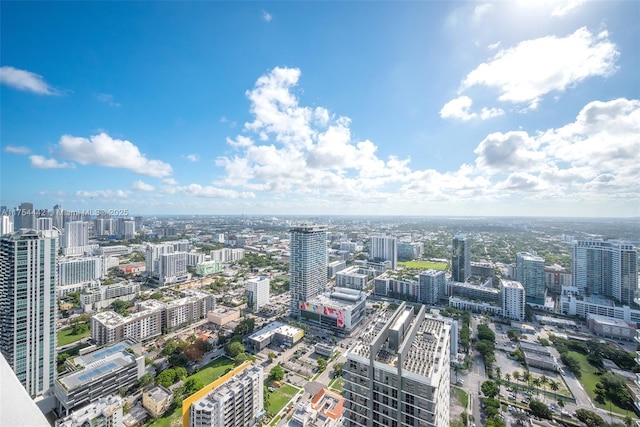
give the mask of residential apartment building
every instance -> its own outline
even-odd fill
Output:
[[[563,286],[572,286],[572,275],[571,271],[564,268],[558,265],[551,266],[546,266],[544,270],[545,278],[545,286],[548,291],[553,293],[559,295]]]
[[[131,338],[137,341],[143,341],[161,335],[163,326],[164,304],[153,300],[147,300],[138,304],[138,312],[130,314],[125,317],[112,311],[106,311],[95,314],[91,319],[91,327],[92,339],[96,345],[101,346],[115,343],[127,338]]]
[[[251,427],[256,425],[258,415],[262,413],[263,409],[264,372],[261,366],[254,365],[249,362],[245,362],[198,392],[183,402],[183,427]]]
[[[158,282],[162,285],[187,281],[191,278],[191,274],[187,270],[187,252],[174,252],[172,253],[165,253],[160,255],[158,266]]]
[[[501,280],[501,293],[503,316],[515,320],[523,321],[525,315],[525,309],[526,291],[522,284],[517,281]]]
[[[305,225],[290,229],[290,310],[291,316],[299,318],[300,314],[300,304],[307,301],[326,289],[327,281],[327,266],[328,262],[327,247],[327,227],[322,225]]]
[[[214,250],[210,251],[210,257],[212,261],[229,262],[233,262],[238,261],[244,258],[245,250],[241,248],[222,248],[224,249]]]
[[[56,290],[58,278],[56,265],[59,233],[55,230],[38,231],[31,229],[22,229],[12,234],[6,234],[0,238],[0,351],[32,398],[41,396],[53,386],[56,372],[56,347],[57,343],[56,328],[57,315]]]
[[[441,290],[444,290],[446,281],[445,272],[431,269],[420,273],[419,276],[419,287],[420,291],[419,301],[426,304],[436,304],[439,302]]]
[[[328,329],[341,336],[348,336],[362,321],[366,314],[366,294],[360,290],[345,288],[334,287],[330,292],[321,293],[305,302],[300,302],[300,318],[309,323],[319,326],[324,329]]]
[[[544,305],[545,301],[546,293],[544,266],[544,259],[534,254],[524,252],[516,253],[516,280],[521,283],[525,290],[527,303],[537,305]]]
[[[80,301],[82,309],[87,312],[97,311],[108,307],[117,299],[125,301],[129,301],[134,299],[140,291],[140,284],[135,282],[129,282],[127,281],[110,285],[98,286],[100,287],[90,289],[80,295]]]
[[[637,252],[633,244],[615,241],[579,240],[574,243],[572,255],[573,286],[578,288],[581,294],[599,295],[613,299],[617,302],[630,306],[638,295],[638,261]]]
[[[345,403],[342,423],[347,427],[419,426],[440,427],[449,425],[450,365],[450,327],[445,321],[427,316],[425,307],[421,306],[418,312],[402,303],[394,312],[379,312],[349,352],[343,370]]]
[[[398,242],[397,247],[397,254],[398,260],[405,261],[421,258],[424,253],[424,244],[421,242]]]
[[[185,290],[183,293],[184,297],[165,304],[163,310],[163,322],[162,327],[168,331],[174,330],[184,325],[207,318],[207,313],[214,309],[214,296],[209,292],[198,290]]]
[[[395,237],[385,236],[372,236],[370,240],[369,253],[369,258],[375,262],[389,261],[391,264],[391,270],[397,270],[397,258],[398,257],[397,240]]]
[[[265,305],[269,304],[270,292],[270,279],[264,275],[259,277],[251,278],[246,281],[246,287],[247,303],[249,308],[254,311],[258,311]]]
[[[336,273],[336,287],[341,287],[359,290],[363,290],[367,287],[369,275],[360,271],[360,267],[356,266],[352,266]]]
[[[92,257],[78,258],[69,258],[60,260],[57,267],[58,269],[59,285],[64,286],[84,283],[92,281],[104,279],[106,274],[105,261],[104,257],[97,256]]]
[[[458,235],[454,237],[452,244],[451,271],[453,281],[464,283],[471,276],[471,239],[463,235]]]

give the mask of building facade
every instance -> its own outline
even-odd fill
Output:
[[[540,305],[544,305],[546,295],[544,259],[536,255],[525,252],[516,253],[516,280],[522,284],[525,290],[526,296],[526,302],[530,304]]]
[[[270,281],[268,277],[264,276],[253,278],[247,280],[246,285],[247,301],[248,307],[255,311],[259,311],[261,307],[269,304],[270,292]]]
[[[291,296],[290,305],[291,316],[300,317],[300,303],[307,301],[326,289],[327,281],[327,266],[328,262],[327,247],[327,226],[315,225],[294,227],[290,231],[290,292]]]
[[[264,386],[264,372],[262,367],[245,362],[209,385],[183,402],[183,427],[250,427],[256,425],[257,417],[263,412]]]
[[[526,291],[522,285],[522,284],[516,281],[501,280],[501,296],[502,300],[503,316],[515,320],[523,320],[525,316],[525,311]]]
[[[440,291],[445,288],[445,272],[432,269],[419,273],[420,294],[419,301],[426,304],[438,304],[440,297]]]
[[[32,398],[42,395],[53,386],[56,372],[56,350],[57,342],[56,327],[57,315],[56,290],[58,277],[56,269],[59,233],[55,230],[41,231],[30,229],[22,229],[12,234],[8,234],[0,238],[0,350],[22,384]]]
[[[578,288],[581,294],[590,295],[599,295],[614,299],[617,302],[628,305],[632,304],[638,293],[638,259],[635,247],[629,243],[610,241],[586,240],[574,241],[572,257],[573,286]]]
[[[372,236],[370,240],[369,257],[371,260],[380,262],[389,261],[393,270],[397,269],[397,240],[395,237],[383,236]]]
[[[451,271],[453,281],[464,283],[468,279],[471,274],[471,239],[463,235],[459,235],[454,237],[452,244]]]
[[[347,360],[343,367],[345,407],[342,423],[347,427],[420,426],[439,427],[449,425],[450,367],[450,326],[444,321],[427,316],[423,305],[417,313],[403,302],[394,312],[379,312],[347,355]]]

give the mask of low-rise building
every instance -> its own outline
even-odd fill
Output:
[[[557,362],[555,358],[552,354],[549,348],[536,344],[524,342],[520,341],[519,346],[524,356],[527,367],[532,368],[537,368],[552,371],[556,371],[558,368]]]
[[[226,324],[239,319],[240,317],[240,311],[232,308],[224,307],[219,307],[212,310],[207,313],[207,317],[208,321],[216,325],[221,327],[226,325]]]
[[[304,330],[296,327],[284,324],[280,322],[273,322],[268,325],[259,331],[249,336],[247,345],[255,354],[268,346],[272,343],[290,348],[302,339],[304,335]]]
[[[344,410],[345,398],[339,394],[331,391],[323,387],[311,400],[309,403],[302,403],[298,405],[292,416],[290,425],[295,426],[331,427],[338,426]]]
[[[62,427],[123,427],[123,400],[118,396],[114,395],[110,395],[105,397],[101,397],[94,401],[73,411],[73,413],[63,418],[56,420],[55,427]]]
[[[330,358],[333,353],[334,347],[330,345],[319,342],[319,343],[315,344],[314,349],[316,354],[328,358]]]
[[[102,286],[95,288],[91,288],[80,295],[80,301],[82,309],[87,312],[97,311],[108,307],[117,299],[124,301],[134,300],[140,291],[140,284],[133,282],[122,282],[109,285]]]
[[[596,335],[601,337],[629,341],[634,341],[636,334],[636,324],[613,318],[592,314],[587,314],[587,324],[590,331]]]
[[[66,362],[67,367],[71,372],[56,379],[54,386],[54,392],[59,404],[59,413],[67,415],[72,411],[95,400],[116,394],[121,387],[129,388],[144,374],[144,357],[133,354],[131,350],[136,344],[127,340],[117,344],[82,355]]]
[[[142,396],[142,405],[149,413],[154,418],[160,418],[167,410],[171,405],[173,401],[173,393],[169,390],[162,386],[159,385],[149,390],[144,392]]]

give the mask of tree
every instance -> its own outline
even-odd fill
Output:
[[[587,425],[587,427],[607,427],[607,423],[597,414],[592,411],[587,410],[583,409],[577,409],[575,412],[577,419]]]
[[[517,394],[519,387],[519,382],[521,378],[520,372],[519,371],[516,371],[513,373],[513,377],[516,382],[516,387],[514,388],[517,398]]]
[[[495,343],[495,334],[487,325],[483,324],[479,324],[477,327],[477,337],[479,341],[485,340],[490,342]]]
[[[173,369],[175,373],[176,380],[184,380],[187,376],[187,372],[185,368],[181,366],[173,368]]]
[[[481,390],[483,394],[484,395],[489,398],[492,399],[499,394],[499,389],[495,382],[494,382],[490,380],[486,380],[488,381],[484,381],[481,385]]]
[[[178,342],[174,339],[169,339],[165,344],[165,345],[162,351],[162,354],[166,356],[172,355],[172,354],[176,353],[179,347]]]
[[[185,395],[190,396],[204,387],[204,385],[200,379],[195,377],[190,377],[192,378],[187,379],[184,384],[185,390]]]
[[[244,353],[246,350],[244,346],[241,342],[233,341],[232,341],[225,346],[225,350],[227,353],[231,358],[234,358],[239,355],[237,354]]]
[[[335,363],[333,367],[334,377],[341,377],[343,374],[343,370],[344,362],[339,362],[341,363]]]
[[[508,331],[507,329],[507,334],[508,338],[512,341],[518,341],[519,335],[517,331],[513,329],[509,329]]]
[[[279,365],[276,365],[271,369],[270,376],[272,380],[278,381],[282,380],[284,377],[284,372],[283,368]]]
[[[243,336],[253,332],[255,325],[255,319],[250,317],[244,317],[238,324],[234,329],[234,335],[238,335]]]
[[[270,363],[276,358],[276,354],[273,352],[269,352],[268,357]]]
[[[320,372],[324,371],[326,369],[327,363],[325,359],[321,357],[320,356],[317,360],[318,368]]]
[[[509,373],[505,374],[504,379],[507,384],[508,387],[511,381],[511,375],[512,374]]]
[[[532,414],[541,418],[552,419],[552,413],[546,404],[537,400],[531,400],[529,404]]]
[[[176,374],[174,369],[170,368],[160,372],[156,378],[156,383],[163,386],[167,388],[174,384],[176,381]]]

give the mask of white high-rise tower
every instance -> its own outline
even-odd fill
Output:
[[[291,229],[290,248],[290,286],[291,298],[290,302],[291,316],[300,317],[300,303],[308,300],[326,289],[328,256],[327,247],[327,226],[315,225],[304,225]]]

